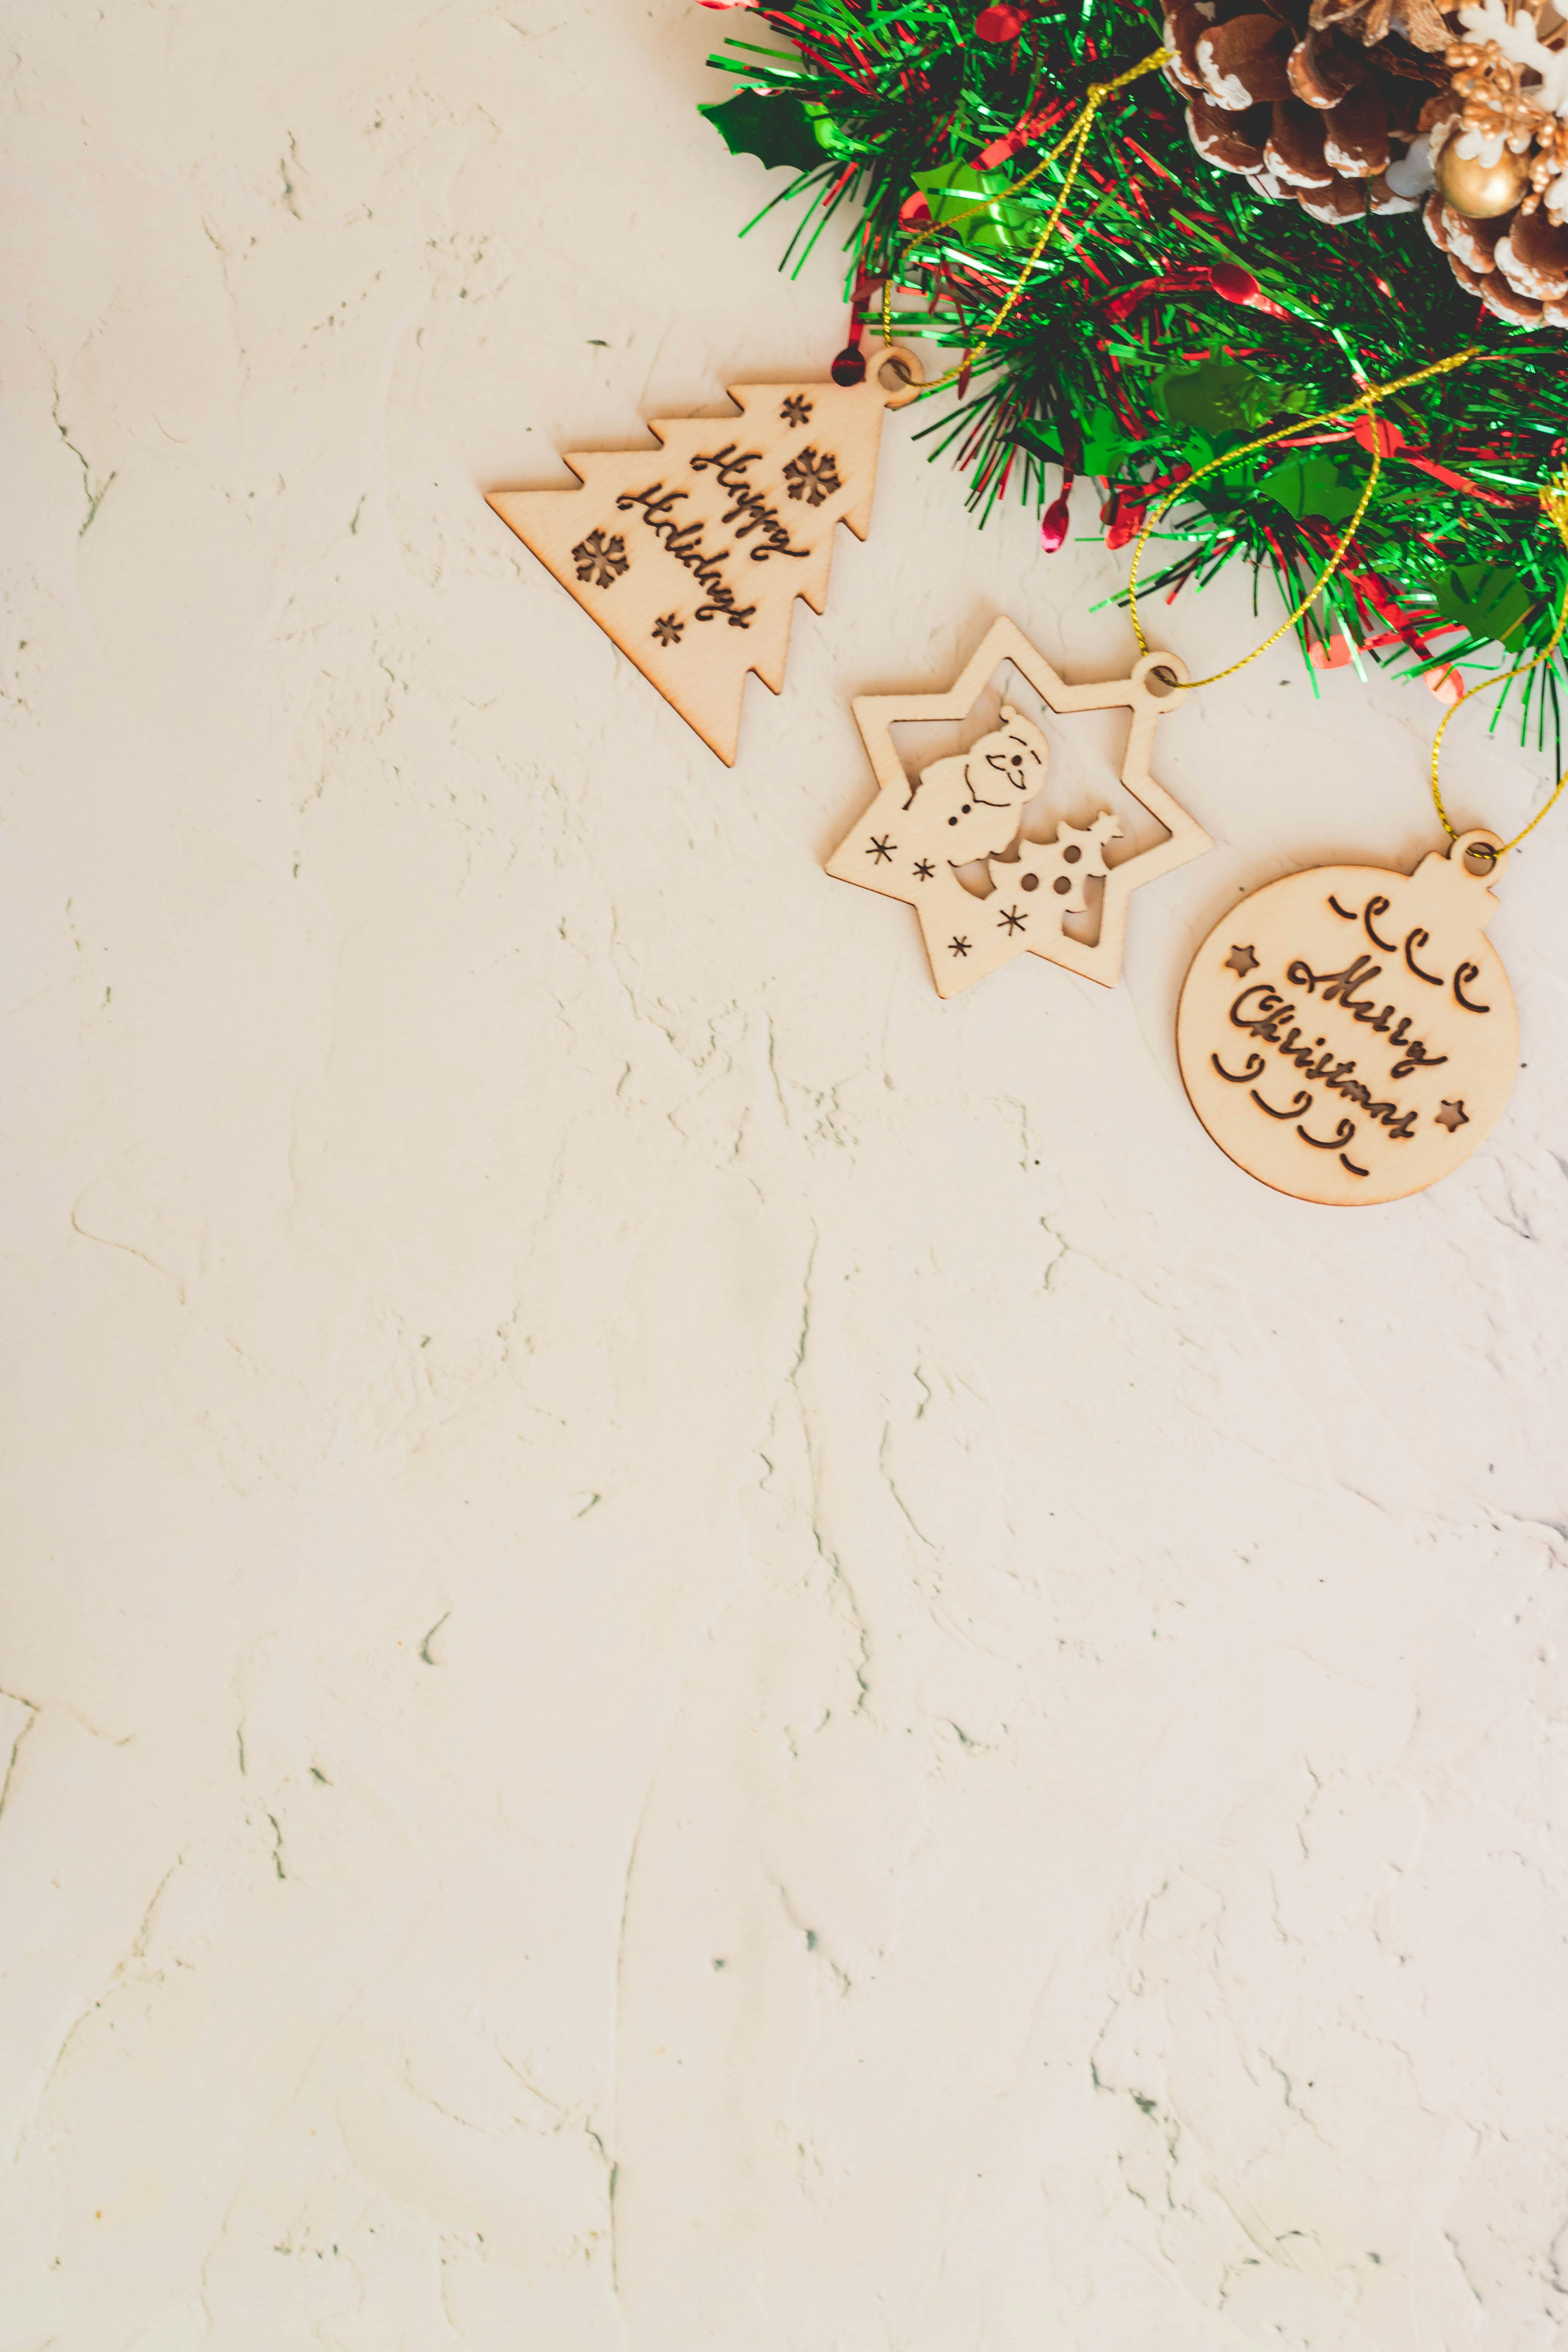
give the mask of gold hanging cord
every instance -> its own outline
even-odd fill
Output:
[[[1368,386],[1355,400],[1230,451],[1186,477],[1146,518],[1135,548],[1129,581],[1129,613],[1141,654],[1150,651],[1138,610],[1137,582],[1140,566],[1150,535],[1169,509],[1203,478],[1270,446],[1305,435],[1318,425],[1363,412],[1370,415],[1375,404],[1415,384],[1457,369],[1479,354],[1473,347],[1383,386]],[[1382,445],[1374,429],[1372,438],[1372,465],[1364,488],[1348,527],[1307,593],[1263,643],[1220,671],[1201,679],[1172,679],[1181,689],[1214,684],[1230,676],[1266,651],[1298,623],[1342,563],[1369,504],[1381,472]],[[1474,696],[1527,675],[1550,659],[1568,630],[1568,591],[1566,587],[1552,635],[1538,654],[1500,677],[1487,677],[1458,697],[1439,721],[1431,751],[1431,789],[1438,818],[1451,840],[1460,838],[1444,803],[1438,777],[1442,739],[1449,722]],[[1555,530],[1568,552],[1568,467],[1563,467],[1539,493],[1544,520]],[[1498,862],[1542,822],[1568,786],[1566,769],[1543,804],[1520,833],[1493,851],[1479,844],[1475,853]]]
[[[1091,85],[1063,135],[1019,181],[920,231],[905,252],[905,266],[919,245],[984,214],[1024,191],[1064,155],[1069,157],[1060,189],[1014,285],[961,364],[923,386],[925,392],[938,391],[971,372],[1021,298],[1036,263],[1056,234],[1078,177],[1089,135],[1104,102],[1125,87],[1170,63],[1172,51],[1162,46],[1110,80]],[[1150,651],[1138,608],[1138,575],[1149,539],[1167,512],[1204,479],[1269,447],[1299,439],[1320,426],[1363,415],[1371,418],[1377,404],[1458,369],[1481,354],[1470,347],[1384,384],[1365,386],[1353,399],[1226,452],[1183,478],[1146,516],[1134,550],[1127,591],[1131,621],[1142,655]],[[1384,454],[1380,436],[1373,428],[1368,478],[1348,527],[1306,594],[1262,643],[1228,667],[1204,678],[1173,680],[1183,690],[1221,682],[1266,652],[1298,624],[1345,561],[1380,479]],[[1568,592],[1566,588],[1552,636],[1540,653],[1499,678],[1488,677],[1458,697],[1441,719],[1432,746],[1431,787],[1439,819],[1451,839],[1459,837],[1443,802],[1439,779],[1440,748],[1448,722],[1474,696],[1495,685],[1505,686],[1550,660],[1568,628]],[[1568,550],[1568,467],[1563,467],[1540,494],[1544,515]],[[1521,832],[1493,854],[1495,862],[1522,841],[1544,818],[1568,786],[1566,769],[1548,799]],[[883,341],[892,343],[891,276],[882,281]]]
[[[1352,400],[1227,451],[1184,478],[1146,517],[1134,551],[1129,583],[1130,619],[1142,653],[1150,651],[1140,617],[1137,592],[1139,570],[1149,538],[1167,511],[1203,480],[1262,450],[1310,433],[1315,427],[1364,412],[1369,417],[1377,403],[1464,365],[1479,353],[1472,347],[1382,385],[1368,385]],[[1373,429],[1370,473],[1351,522],[1308,592],[1268,638],[1243,657],[1207,677],[1179,681],[1184,688],[1211,685],[1227,677],[1268,649],[1302,619],[1312,603],[1342,564],[1375,490],[1383,462],[1381,438]]]
[[[1434,738],[1431,764],[1431,788],[1439,820],[1452,840],[1460,837],[1445,807],[1439,783],[1439,759],[1443,735],[1449,722],[1471,698],[1494,685],[1502,686],[1528,674],[1552,657],[1568,627],[1568,593],[1566,589],[1552,634],[1541,652],[1500,678],[1488,677],[1458,697],[1444,715]],[[1563,467],[1539,493],[1545,520],[1556,530],[1568,551],[1568,467]],[[1518,835],[1489,853],[1494,864],[1521,842],[1550,812],[1568,784],[1568,772],[1565,769],[1546,802]],[[1478,845],[1475,855],[1488,855],[1487,845]]]
[[[925,394],[939,390],[971,372],[1023,295],[1036,263],[1058,228],[1079,171],[1088,141],[1101,107],[1113,94],[1171,61],[1172,52],[1163,45],[1112,79],[1091,85],[1061,138],[1016,183],[932,224],[917,235],[904,255],[905,264],[921,242],[950,232],[1024,191],[1064,155],[1069,156],[1063,180],[1042,228],[1023,264],[1016,281],[960,364],[921,387]],[[1129,583],[1130,615],[1142,653],[1148,651],[1137,602],[1138,573],[1149,537],[1170,509],[1200,481],[1259,451],[1306,434],[1317,426],[1372,410],[1378,402],[1460,367],[1479,354],[1473,347],[1380,386],[1367,386],[1352,401],[1228,451],[1186,477],[1146,517],[1135,548]],[[1208,677],[1182,682],[1194,687],[1216,683],[1266,651],[1299,622],[1343,562],[1379,481],[1384,452],[1374,433],[1370,473],[1350,525],[1306,596],[1264,642],[1239,661]],[[891,310],[893,279],[887,276],[882,287],[882,331],[886,344],[894,341]]]
[[[1116,92],[1169,62],[1173,52],[1162,46],[1110,81],[1090,85],[1080,109],[1059,141],[1018,181],[975,204],[929,225],[917,235],[904,255],[904,267],[918,246],[939,234],[946,234],[1026,190],[1068,150],[1072,151],[1063,182],[1040,234],[1024,261],[1016,283],[984,328],[977,345],[955,368],[922,387],[927,393],[942,388],[970,372],[1023,294],[1032,269],[1058,229],[1081,165],[1085,147],[1102,103]],[[884,342],[893,342],[891,321],[892,278],[883,280],[882,320]]]

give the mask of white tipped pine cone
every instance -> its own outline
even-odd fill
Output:
[[[1480,37],[1463,34],[1458,2],[1446,13],[1436,0],[1167,0],[1164,37],[1172,57],[1166,73],[1186,100],[1189,136],[1205,162],[1243,177],[1261,198],[1294,203],[1327,226],[1421,209],[1426,231],[1447,257],[1457,281],[1511,325],[1568,331],[1568,218],[1560,227],[1551,216],[1555,189],[1526,196],[1532,208],[1485,221],[1469,218],[1428,192],[1444,137],[1459,124],[1462,92],[1450,79]],[[1505,7],[1531,22],[1543,0],[1470,0],[1468,17]],[[1524,35],[1497,37],[1510,58]]]
[[[1368,210],[1364,185],[1359,181],[1353,183],[1335,177],[1326,188],[1300,191],[1298,199],[1303,210],[1326,225],[1340,226],[1361,216]]]
[[[1510,324],[1529,329],[1539,329],[1545,326],[1544,305],[1528,296],[1515,292],[1500,273],[1495,271],[1481,282],[1481,299],[1494,313]]]
[[[1280,100],[1291,95],[1287,62],[1292,45],[1290,30],[1278,16],[1250,13],[1208,27],[1196,37],[1195,57],[1205,91],[1215,105],[1228,111],[1244,111],[1256,103]]]
[[[1338,175],[1349,179],[1369,179],[1385,171],[1391,160],[1387,112],[1376,87],[1363,82],[1323,115],[1326,159]]]
[[[1215,107],[1207,98],[1194,93],[1187,108],[1187,127],[1194,148],[1205,161],[1222,169],[1243,174],[1253,174],[1265,167],[1265,146],[1269,126],[1269,110],[1261,107],[1238,115]]]
[[[1496,249],[1509,225],[1506,217],[1480,220],[1473,219],[1445,205],[1441,210],[1447,251],[1478,275],[1489,276],[1497,269]]]
[[[1202,91],[1205,86],[1196,59],[1195,46],[1199,35],[1207,28],[1215,12],[1212,5],[1201,11],[1196,0],[1174,0],[1163,21],[1163,35],[1164,46],[1173,54],[1165,71],[1186,91]]]
[[[1551,306],[1560,304],[1568,294],[1568,227],[1554,226],[1541,211],[1526,215],[1516,213],[1506,223],[1506,232],[1495,247],[1496,265],[1515,291]]]
[[[1249,184],[1259,197],[1266,201],[1274,202],[1288,201],[1299,195],[1300,192],[1288,187],[1265,167],[1259,172],[1247,175]]]
[[[1291,190],[1320,190],[1329,187],[1336,176],[1332,164],[1325,158],[1324,118],[1298,100],[1278,100],[1272,109],[1270,127],[1265,149],[1266,166]]]
[[[1365,54],[1331,32],[1310,32],[1291,48],[1287,68],[1293,92],[1306,103],[1325,110],[1335,106],[1364,79],[1369,70]]]

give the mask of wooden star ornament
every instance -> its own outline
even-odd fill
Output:
[[[858,697],[852,707],[879,787],[875,800],[827,860],[828,874],[914,907],[938,993],[949,997],[1022,954],[1033,953],[1109,987],[1121,971],[1129,896],[1133,888],[1191,860],[1212,846],[1208,835],[1152,777],[1149,763],[1154,729],[1184,670],[1169,654],[1147,654],[1126,679],[1068,685],[1010,618],[997,619],[950,688],[941,694]],[[1005,662],[1058,714],[1126,707],[1131,717],[1119,781],[1165,830],[1164,840],[1119,859],[1111,848],[1122,833],[1113,811],[1103,810],[1082,828],[1050,815],[1046,794],[1051,747],[1038,729],[1005,702],[999,726],[954,756],[936,761],[911,778],[893,744],[895,724],[967,719],[996,669]],[[1100,885],[1100,919],[1092,945],[1066,932],[1063,918],[1089,911],[1092,882]]]

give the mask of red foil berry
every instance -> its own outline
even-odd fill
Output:
[[[1252,274],[1237,265],[1221,262],[1209,268],[1207,274],[1214,289],[1227,300],[1243,305],[1250,304],[1260,292],[1259,281]]]

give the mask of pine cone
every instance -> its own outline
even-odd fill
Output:
[[[1529,329],[1551,328],[1568,331],[1568,230],[1547,222],[1539,212],[1476,221],[1456,211],[1434,193],[1423,214],[1427,235],[1447,256],[1457,280],[1510,324]]]
[[[1568,226],[1554,226],[1539,210],[1532,214],[1515,213],[1506,223],[1507,232],[1495,247],[1497,266],[1517,292],[1535,298],[1549,306],[1568,300]]]
[[[1189,135],[1205,160],[1247,177],[1258,193],[1271,200],[1296,201],[1315,218],[1336,225],[1363,215],[1415,210],[1430,178],[1409,192],[1389,178],[1417,139],[1425,103],[1447,89],[1447,69],[1440,56],[1452,36],[1433,0],[1171,0],[1164,30],[1172,79],[1187,94]]]
[[[1354,32],[1365,48],[1380,46],[1395,31],[1419,50],[1440,53],[1452,37],[1436,0],[1310,0],[1310,23],[1314,31],[1334,26]]]
[[[1311,30],[1293,47],[1287,65],[1293,90],[1305,103],[1322,110],[1333,108],[1366,78],[1368,67],[1364,54],[1331,32]]]
[[[1431,187],[1437,157],[1450,135],[1508,139],[1516,154],[1531,142],[1530,182],[1520,206],[1498,218],[1475,221],[1436,194],[1426,204],[1426,227],[1462,285],[1513,326],[1568,330],[1568,121],[1544,112],[1539,100],[1546,49],[1513,64],[1477,29],[1465,40],[1434,0],[1170,0],[1163,37],[1172,55],[1167,73],[1188,99],[1188,130],[1196,151],[1210,163],[1242,175],[1265,199],[1294,202],[1324,224],[1415,210]],[[1545,0],[1517,0],[1520,15]]]

